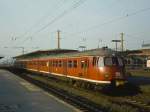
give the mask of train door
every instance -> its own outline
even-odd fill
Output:
[[[89,63],[88,59],[83,59],[85,58],[81,59],[81,71],[82,73],[80,77],[88,78],[88,77],[87,74],[88,76],[88,71]]]
[[[63,75],[66,75],[67,77],[67,60],[63,60]]]
[[[52,60],[49,60],[49,66],[48,70],[50,71],[47,72],[51,73],[52,71]]]
[[[50,64],[49,60],[47,61],[46,62],[46,72],[48,72],[49,74],[50,68]]]

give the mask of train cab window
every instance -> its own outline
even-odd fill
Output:
[[[105,58],[104,62],[107,67],[107,65],[110,66],[115,66],[113,65],[119,66],[123,66],[123,60],[121,58],[115,57],[105,57]]]
[[[113,66],[112,58],[110,57],[106,57],[105,60],[105,65],[111,66],[112,64]]]
[[[104,65],[104,58],[103,57],[99,57],[98,64],[99,67],[103,67]]]

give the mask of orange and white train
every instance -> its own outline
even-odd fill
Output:
[[[65,77],[78,81],[78,80],[83,81],[89,82],[97,84],[115,84],[116,86],[125,84],[126,80],[125,65],[122,57],[115,55],[111,52],[108,51],[104,49],[100,49],[102,50],[92,51],[89,52],[89,51],[74,53],[66,53],[62,54],[62,53],[55,55],[50,55],[46,57],[42,56],[43,57],[35,57],[29,58],[17,59],[15,63],[15,67],[16,67],[42,73],[46,73],[47,75],[51,75],[56,76]]]

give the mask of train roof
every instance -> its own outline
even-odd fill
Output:
[[[54,57],[58,58],[56,57],[63,57],[61,58],[66,57],[73,57],[88,56],[104,56],[108,55],[106,56],[110,55],[108,56],[113,55],[114,52],[110,49],[107,49],[103,48],[105,49],[101,48],[103,49],[100,48],[98,49],[94,49],[90,50],[80,51],[72,53],[65,53],[54,55],[50,55],[43,58],[51,58],[51,57],[56,58]],[[42,58],[44,57],[40,57]]]
[[[58,50],[60,51],[52,50],[51,49],[51,53],[47,54],[43,54],[37,55],[36,53],[36,56],[33,52],[34,55],[31,55],[32,53],[31,54],[15,58],[18,59],[22,59],[20,60],[24,59],[22,60],[31,59],[35,59],[39,58],[38,59],[52,58],[56,58],[60,57],[58,58],[68,57],[72,57],[87,56],[109,56],[115,54],[115,53],[116,52],[111,49],[104,47],[105,48],[100,48],[89,50],[82,51],[72,50],[65,52]],[[52,52],[53,51],[55,52]]]
[[[20,55],[13,58],[18,59],[26,59],[31,58],[42,57],[46,56],[59,54],[63,53],[76,52],[78,51],[76,50],[74,50],[70,49],[72,50],[68,49],[53,49],[49,50],[40,50],[33,52],[22,55]]]

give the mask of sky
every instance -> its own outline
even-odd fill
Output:
[[[77,49],[81,46],[86,46],[87,49],[93,49],[99,47],[107,46],[113,49],[115,48],[115,44],[110,41],[115,39],[120,40],[120,33],[123,32],[124,34],[124,49],[141,49],[141,46],[144,42],[145,44],[150,43],[150,0],[0,0],[0,55],[7,56],[14,56],[22,54],[24,48],[24,52],[27,53],[38,50],[42,50],[53,49],[57,48],[57,30],[60,30],[61,48],[68,49]],[[120,44],[118,44],[118,49],[120,48]]]

